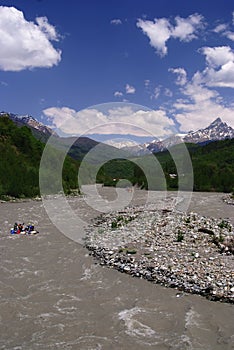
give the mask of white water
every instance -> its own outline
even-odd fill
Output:
[[[126,275],[99,265],[81,245],[70,240],[59,232],[51,223],[44,210],[41,202],[30,202],[26,203],[0,203],[1,222],[0,241],[0,349],[21,349],[25,350],[50,349],[94,349],[115,350],[161,349],[230,350],[234,348],[234,306],[229,304],[208,301],[203,297],[186,294]],[[211,194],[195,193],[191,208],[203,215],[213,215],[217,217],[230,217],[234,223],[233,207],[223,203],[220,194]],[[40,233],[34,236],[9,235],[9,229],[15,221],[34,222]],[[77,210],[88,220],[97,214],[83,206],[81,199],[71,199],[71,206]],[[138,192],[136,202],[142,202],[144,192]],[[106,189],[105,196],[109,196]]]

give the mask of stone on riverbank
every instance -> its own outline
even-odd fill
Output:
[[[195,213],[182,213],[163,209],[159,210],[151,205],[139,207],[129,207],[122,211],[103,215],[96,219],[88,231],[85,243],[86,247],[90,250],[92,255],[99,259],[100,263],[137,277],[145,278],[150,281],[188,292],[203,295],[212,300],[217,300],[234,303],[234,238],[233,227],[227,220],[217,219],[200,216]]]

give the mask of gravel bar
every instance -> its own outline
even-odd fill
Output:
[[[169,287],[176,288],[181,291],[202,295],[211,300],[234,303],[234,237],[233,226],[227,219],[217,219],[210,217],[200,216],[195,212],[185,213],[177,212],[167,208],[159,210],[154,204],[136,207],[128,207],[121,211],[104,214],[95,219],[87,230],[85,245],[90,252],[101,264],[118,270],[127,274]]]

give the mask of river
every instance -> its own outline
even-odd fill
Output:
[[[0,233],[0,349],[30,350],[47,349],[112,350],[178,349],[215,350],[234,349],[234,308],[231,304],[209,301],[203,297],[184,293],[139,279],[99,265],[82,245],[62,234],[49,218],[41,201],[30,201],[14,203],[0,203],[1,228]],[[226,204],[222,201],[222,194],[212,193],[193,193],[189,209],[203,215],[229,219],[234,223],[234,207]],[[90,208],[83,198],[70,198],[68,201],[75,212],[87,223],[99,212]],[[9,231],[15,221],[35,224],[40,234],[30,236],[18,235],[10,235]],[[131,204],[140,204],[145,202],[146,191],[135,191]],[[102,189],[106,201],[113,197],[113,189]],[[81,226],[73,229],[81,232],[85,229]]]

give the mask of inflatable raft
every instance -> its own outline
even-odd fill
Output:
[[[35,228],[34,225],[28,224],[30,225],[24,226],[24,224],[18,224],[16,222],[13,228],[11,228],[10,233],[13,234],[30,235],[36,234],[39,233]]]

